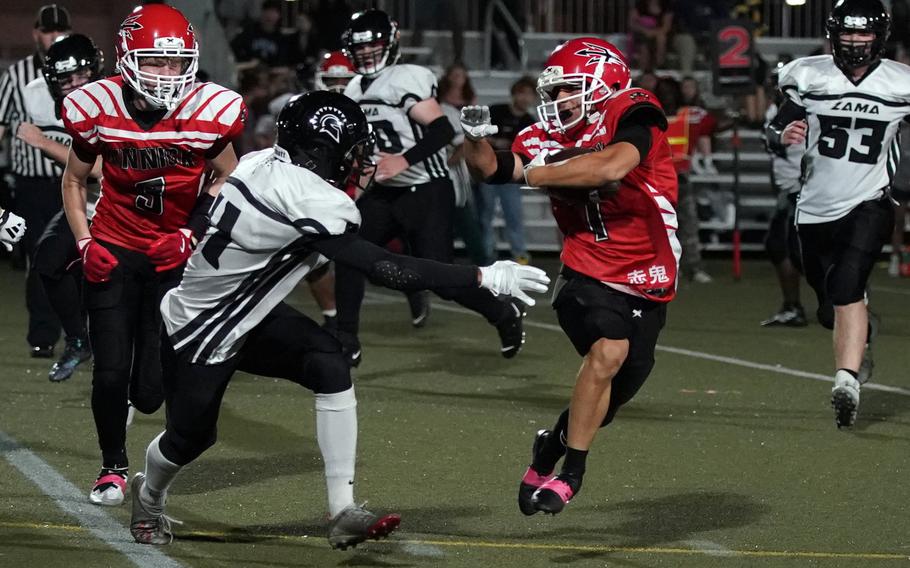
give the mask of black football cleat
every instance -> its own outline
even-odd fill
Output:
[[[509,359],[515,357],[520,351],[525,341],[525,333],[523,329],[523,319],[526,314],[526,308],[523,302],[513,298],[507,301],[509,312],[496,326],[501,342],[501,353],[503,357]]]
[[[779,311],[766,320],[762,321],[760,325],[764,327],[778,326],[795,327],[804,327],[808,325],[804,309],[801,305],[791,305],[793,306],[784,305]]]
[[[424,291],[410,292],[407,297],[411,315],[413,328],[421,328],[425,326],[429,317],[431,308],[430,296],[428,291]]]
[[[92,352],[86,339],[75,338],[67,338],[65,348],[59,360],[54,364],[49,372],[48,378],[52,382],[61,382],[70,378],[78,365],[92,357]]]
[[[527,516],[533,515],[539,511],[533,504],[532,497],[535,491],[541,486],[552,478],[553,474],[552,469],[548,474],[544,475],[537,472],[533,467],[534,460],[546,441],[552,433],[550,430],[542,429],[537,432],[535,436],[532,448],[532,465],[528,467],[520,483],[518,495],[518,503],[520,511]]]

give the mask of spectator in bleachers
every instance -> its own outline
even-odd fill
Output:
[[[634,82],[634,86],[643,89],[654,92],[657,86],[659,79],[653,72],[643,72]]]
[[[448,67],[439,81],[438,86],[438,97],[440,101],[447,103],[460,110],[463,106],[476,104],[477,99],[476,94],[465,66],[461,63],[456,62]]]
[[[308,13],[313,27],[315,38],[314,52],[328,51],[333,52],[341,49],[341,35],[348,27],[353,10],[348,0],[312,0],[310,3],[311,7]]]
[[[710,283],[713,279],[704,268],[700,250],[699,231],[699,222],[694,188],[690,182],[691,165],[690,156],[695,142],[699,136],[699,123],[693,123],[690,119],[696,107],[683,106],[680,84],[674,77],[661,78],[656,88],[655,93],[663,108],[668,120],[667,137],[671,147],[673,163],[678,179],[678,200],[677,211],[679,228],[677,234],[682,247],[682,256],[680,262],[680,275],[690,281],[698,283]]]
[[[243,31],[231,41],[231,47],[238,63],[238,67],[247,68],[260,64],[272,67],[294,67],[302,58],[302,52],[297,33],[285,33],[280,29],[281,17],[281,0],[263,0],[259,20],[244,27]]]
[[[492,225],[497,199],[502,210],[512,258],[522,264],[526,264],[531,260],[525,243],[521,184],[504,184],[492,185],[481,183],[479,187],[479,209],[484,249],[489,262],[497,260],[495,245],[495,233]],[[514,83],[510,89],[511,99],[509,103],[490,105],[490,122],[499,129],[498,134],[486,138],[495,150],[509,150],[516,135],[536,121],[529,112],[537,99],[536,80],[526,75]]]
[[[697,125],[698,135],[691,153],[691,166],[694,174],[708,174],[715,175],[719,173],[713,161],[712,138],[717,129],[717,122],[713,115],[707,111],[702,98],[698,81],[690,76],[683,78],[680,84],[682,99],[681,105],[690,109],[690,122]]]
[[[726,0],[675,0],[673,4],[674,24],[672,47],[679,59],[680,68],[683,73],[691,73],[695,66],[695,61],[699,54],[699,46],[705,46],[709,45],[711,21],[729,17],[729,8]]]
[[[645,71],[651,71],[664,66],[669,35],[673,24],[674,13],[668,0],[636,0],[629,14],[630,48],[626,53],[632,53],[637,67]]]

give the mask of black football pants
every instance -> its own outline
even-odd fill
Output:
[[[160,407],[164,398],[161,380],[160,345],[161,318],[158,306],[164,294],[179,283],[183,269],[177,269],[162,273],[155,272],[155,267],[144,254],[98,240],[98,244],[108,249],[120,262],[112,272],[110,280],[104,283],[84,283],[85,306],[88,312],[89,334],[94,353],[92,401],[92,408],[105,467],[127,466],[125,429],[129,400],[138,411],[151,414]]]

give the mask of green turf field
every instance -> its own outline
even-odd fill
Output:
[[[910,280],[892,280],[876,268],[873,305],[883,316],[873,382],[897,389],[864,389],[857,428],[837,432],[828,400],[830,385],[816,379],[831,373],[830,333],[814,325],[804,329],[762,329],[757,324],[779,305],[771,267],[756,260],[745,265],[746,280],[735,285],[726,275],[727,264],[711,264],[717,283],[684,287],[670,309],[655,370],[640,394],[596,440],[582,493],[558,517],[522,517],[515,504],[516,485],[526,466],[533,432],[550,426],[567,401],[579,361],[545,301],[530,311],[526,349],[512,362],[500,358],[495,330],[455,306],[437,301],[427,328],[412,330],[403,296],[372,289],[364,317],[364,362],[355,374],[361,423],[357,494],[372,510],[401,512],[404,524],[391,539],[344,552],[330,550],[324,536],[325,497],[310,393],[289,383],[240,375],[229,389],[221,417],[219,443],[177,478],[167,512],[183,522],[174,545],[154,550],[129,543],[129,507],[98,509],[85,498],[100,465],[89,404],[90,374],[87,368],[63,385],[47,382],[48,363],[28,358],[24,341],[23,274],[0,267],[0,291],[6,299],[0,329],[0,452],[0,567],[189,566],[392,566],[527,567],[545,566],[700,567],[892,566],[910,564]],[[162,429],[163,411],[153,416],[139,416],[128,434],[133,471],[141,469],[146,443]],[[315,312],[306,291],[292,297],[292,303]],[[47,496],[21,469],[52,487]],[[87,526],[61,507],[93,520]],[[804,301],[814,312],[814,302],[804,290]]]

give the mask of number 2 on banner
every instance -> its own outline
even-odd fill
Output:
[[[732,45],[720,54],[718,61],[719,68],[730,68],[749,67],[751,64],[750,58],[746,55],[749,49],[749,30],[740,26],[727,26],[719,31],[718,36],[720,41],[726,43],[732,41]]]

